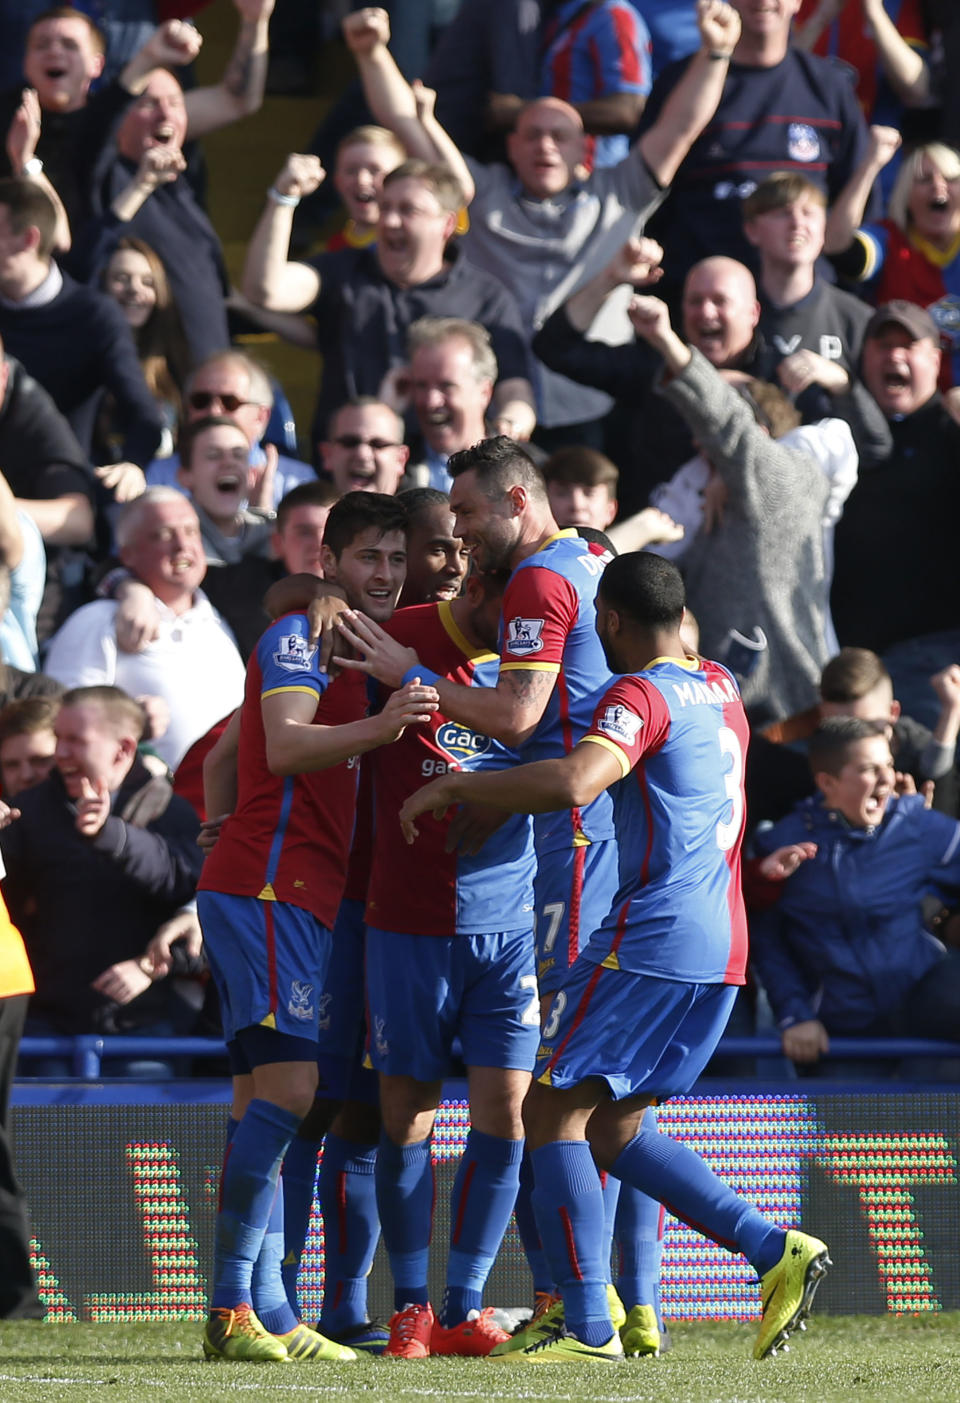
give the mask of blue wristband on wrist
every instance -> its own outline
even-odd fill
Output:
[[[402,678],[401,685],[406,685],[417,677],[425,685],[435,686],[442,680],[440,675],[421,665],[417,664],[406,671]]]

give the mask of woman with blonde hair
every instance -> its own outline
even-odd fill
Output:
[[[886,218],[874,224],[860,224],[868,191],[880,169],[890,160],[899,144],[899,137],[889,129],[874,127],[868,155],[829,213],[826,249],[843,275],[869,285],[870,300],[880,305],[899,298],[927,308],[939,328],[943,350],[940,389],[960,385],[960,152],[940,142],[924,143],[904,156],[891,193]]]

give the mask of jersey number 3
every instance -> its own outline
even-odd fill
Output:
[[[728,851],[735,843],[740,832],[744,814],[743,781],[743,755],[739,739],[735,731],[722,725],[718,730],[718,739],[721,755],[730,757],[731,763],[723,778],[724,792],[731,805],[731,815],[729,820],[720,820],[716,826],[716,840],[720,851]]]

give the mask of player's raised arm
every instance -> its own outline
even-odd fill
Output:
[[[287,689],[261,697],[261,707],[265,736],[267,764],[272,774],[282,776],[322,770],[398,738],[407,725],[427,723],[439,704],[435,688],[412,682],[392,694],[381,712],[356,721],[334,726],[312,724],[317,706],[317,696],[312,692]]]
[[[337,667],[362,671],[387,686],[397,688],[416,674],[436,688],[443,714],[515,748],[527,739],[541,719],[556,681],[556,671],[527,671],[502,673],[495,688],[471,688],[449,682],[421,666],[415,650],[398,645],[383,629],[360,613],[347,611],[337,616],[336,627],[359,656],[349,657],[335,654],[332,660]]]
[[[602,747],[580,743],[568,756],[536,762],[495,772],[473,773],[451,771],[419,789],[404,802],[399,817],[406,838],[411,844],[418,835],[415,819],[430,810],[439,818],[453,805],[469,802],[483,803],[509,812],[535,814],[586,806],[624,774],[618,757]]]

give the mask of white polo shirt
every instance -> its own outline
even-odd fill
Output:
[[[172,715],[167,733],[151,744],[173,770],[191,745],[209,730],[212,725],[236,708],[243,699],[245,668],[230,631],[202,591],[197,591],[192,609],[178,616],[156,598],[161,630],[156,640],[137,653],[122,653],[117,648],[115,629],[116,602],[104,600],[85,605],[72,614],[50,641],[43,669],[69,688],[101,684],[116,685],[132,696],[148,694],[163,697]]]

